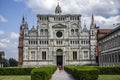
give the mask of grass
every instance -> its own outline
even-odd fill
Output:
[[[30,80],[30,76],[0,76],[0,80]],[[99,76],[98,80],[120,80],[120,75],[99,75]]]
[[[13,76],[15,75],[11,76],[12,75],[8,76],[0,76],[0,80],[30,80],[30,76]]]
[[[99,75],[99,76],[98,80],[120,80],[120,75]]]

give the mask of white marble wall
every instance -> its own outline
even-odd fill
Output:
[[[40,20],[40,17],[42,17],[42,16],[38,16],[38,20],[37,27],[36,32],[37,30],[37,36],[29,37],[30,36],[25,36],[24,39],[24,55],[23,64],[24,66],[35,65],[56,65],[56,53],[57,49],[62,49],[63,53],[63,65],[80,65],[89,64],[91,63],[90,55],[92,54],[94,58],[95,56],[95,52],[93,51],[96,45],[95,40],[93,40],[91,41],[89,37],[90,37],[89,31],[87,32],[83,32],[82,30],[80,18],[79,20],[70,20],[70,16],[65,18],[65,20],[55,21],[54,18],[53,14],[51,18],[49,15],[49,20]],[[42,51],[46,51],[46,61],[42,61]],[[77,51],[77,61],[73,60],[73,51]],[[56,32],[59,31],[61,31],[63,34],[63,36],[59,38],[56,36]],[[32,62],[31,59],[31,51],[35,51],[35,58]],[[48,35],[41,34],[41,29],[45,30],[46,28],[48,31]],[[78,33],[76,34],[77,33],[72,34],[71,31],[71,29],[78,29]],[[84,51],[88,51],[88,58],[84,58]],[[41,39],[43,41],[48,41],[48,44],[40,44]],[[82,44],[81,41],[82,40],[88,41],[88,43],[86,44]],[[75,41],[80,42],[77,44],[71,44],[71,41]],[[57,44],[57,41],[62,41],[62,44]],[[33,44],[29,44],[31,43],[28,41],[33,41]],[[79,16],[75,16],[81,18],[80,14]],[[91,62],[93,63],[96,61]],[[96,38],[91,38],[94,39]],[[35,40],[35,45],[34,43]],[[95,46],[90,46],[93,45]]]

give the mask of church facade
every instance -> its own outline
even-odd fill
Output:
[[[35,27],[33,26],[29,31],[28,25],[23,16],[21,27],[20,25],[20,29],[19,42],[18,48],[19,64],[19,66],[34,66],[53,65],[81,65],[94,64],[96,63],[95,58],[96,50],[96,37],[97,29],[94,22],[94,17],[92,16],[90,27],[89,31],[86,26],[85,24],[82,28],[81,23],[81,15],[79,14],[62,14],[62,12],[61,8],[58,3],[55,9],[55,14],[38,14],[37,17],[37,27]]]

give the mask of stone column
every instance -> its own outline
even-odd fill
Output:
[[[56,57],[57,55],[55,54],[57,53],[53,51],[53,65],[56,65]]]
[[[66,65],[66,59],[65,50],[63,53],[63,66]]]

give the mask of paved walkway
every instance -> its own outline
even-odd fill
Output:
[[[66,72],[67,71],[62,70],[60,71],[57,69],[54,74],[53,74],[51,79],[49,80],[76,80],[72,78],[71,75]]]

